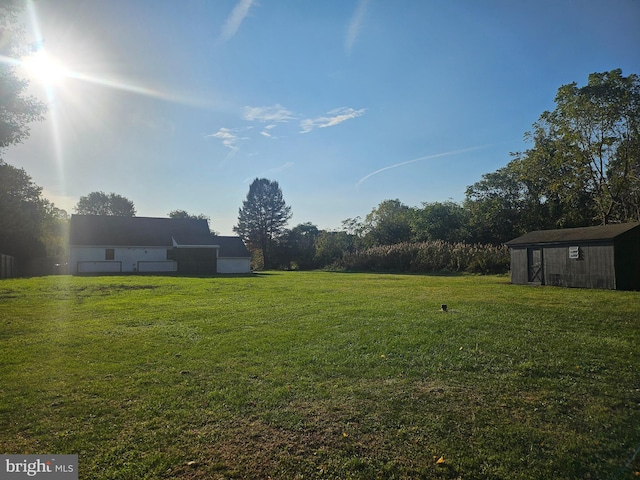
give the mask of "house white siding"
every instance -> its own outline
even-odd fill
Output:
[[[73,273],[116,273],[121,272],[122,266],[120,262],[110,261],[111,262],[103,261],[79,261],[76,265],[76,271]]]
[[[138,261],[138,272],[146,273],[159,272],[177,272],[177,262],[169,260],[163,261]]]
[[[218,257],[217,266],[217,273],[230,274],[234,273],[238,274],[249,273],[251,272],[251,266],[250,268],[251,258],[230,258]]]
[[[176,271],[176,262],[167,259],[167,247],[161,247],[98,247],[70,246],[70,274],[81,273],[112,273],[121,272],[125,273],[142,272],[169,272]],[[107,250],[113,250],[113,259],[108,259]]]
[[[211,235],[207,220],[142,217],[126,217],[91,215],[71,215],[69,232],[69,270],[70,274],[95,273],[174,273],[188,275],[212,275],[220,273],[250,273],[251,255],[240,237]]]

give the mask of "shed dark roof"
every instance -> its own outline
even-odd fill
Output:
[[[232,258],[250,258],[251,255],[240,237],[228,236],[214,236],[214,243],[220,246],[219,253],[219,257]]]
[[[168,247],[173,246],[173,239],[180,245],[216,245],[214,237],[210,233],[207,220],[136,217],[100,216],[92,215],[72,215],[70,222],[69,244],[75,246],[136,246],[145,247],[164,246]]]
[[[585,241],[605,241],[612,240],[625,233],[636,228],[640,228],[640,223],[626,223],[622,224],[611,224],[600,226],[547,230],[533,231],[505,243],[508,246],[512,246],[551,243],[563,243]]]

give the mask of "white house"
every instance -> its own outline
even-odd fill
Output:
[[[240,237],[222,236],[215,236],[211,234],[206,220],[138,217],[127,217],[84,215],[72,215],[70,222],[69,243],[69,268],[71,274],[130,273],[163,273],[172,272],[189,274],[250,273],[250,254]]]

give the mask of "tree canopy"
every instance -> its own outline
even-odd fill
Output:
[[[9,146],[22,142],[29,135],[29,123],[34,121],[41,120],[46,110],[46,105],[34,97],[25,94],[29,82],[16,76],[15,67],[12,63],[0,62],[0,153]],[[0,3],[0,55],[17,59],[28,53],[28,48],[24,41],[24,33],[21,26],[17,22],[17,18],[23,7],[23,2],[16,0],[5,0]]]
[[[0,160],[0,253],[26,258],[42,256],[46,254],[46,243],[55,243],[51,238],[58,227],[58,220],[66,218],[66,212],[57,208],[50,202],[41,196],[42,188],[34,183],[32,179],[24,170],[11,166]],[[57,244],[53,249],[53,254],[59,254],[59,249],[61,245]]]
[[[369,245],[388,245],[411,240],[412,233],[410,222],[411,216],[409,207],[401,203],[399,199],[393,200],[384,200],[365,217],[364,225],[364,229],[366,233],[365,237]]]
[[[199,214],[197,215],[191,214],[184,210],[174,210],[168,213],[168,217],[175,219],[186,219],[201,220],[205,220],[210,221],[210,217],[203,214]]]
[[[47,225],[51,225],[52,219],[62,215],[62,211],[41,196],[42,188],[35,184],[25,170],[6,164],[0,157],[0,252],[25,258],[45,255],[45,246],[43,239],[47,234]],[[7,147],[22,142],[29,134],[29,123],[43,118],[46,106],[34,97],[26,95],[27,81],[16,76],[14,63],[8,62],[0,62],[0,156]],[[29,52],[24,40],[23,28],[17,23],[18,16],[24,7],[24,2],[16,0],[7,0],[0,3],[0,56],[17,59]]]
[[[107,194],[101,191],[96,192],[92,192],[86,196],[81,197],[75,208],[76,213],[83,215],[100,215],[123,216],[135,216],[136,211],[133,202],[123,196],[113,193]]]
[[[273,239],[281,235],[291,216],[291,207],[286,205],[281,189],[277,181],[272,181],[265,178],[257,178],[251,183],[247,196],[239,210],[238,223],[233,229],[250,247],[259,249],[262,254],[263,266],[267,269],[270,265],[270,251]]]
[[[583,226],[640,220],[640,78],[634,74],[624,77],[620,68],[613,71],[589,74],[587,85],[580,87],[574,82],[560,87],[555,98],[556,108],[552,111],[544,111],[525,137],[534,144],[529,150],[513,154],[513,160],[496,172],[483,175],[482,180],[467,188],[465,206],[470,211],[473,231],[480,240],[496,243],[504,242],[529,230]]]
[[[594,217],[601,224],[638,218],[638,170],[640,158],[640,78],[636,75],[623,76],[620,69],[589,75],[587,86],[580,87],[574,82],[560,87],[555,98],[556,109],[544,112],[534,127],[533,139],[534,149],[525,153],[525,157],[533,155],[548,142],[554,146],[553,154],[559,158],[564,168],[562,178],[569,181],[571,188],[568,195],[576,195],[576,190],[586,192],[593,201]]]

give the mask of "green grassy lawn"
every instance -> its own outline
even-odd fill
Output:
[[[89,277],[51,277],[0,281],[0,453],[79,454],[81,479],[303,478],[632,479],[640,473],[640,409],[640,293],[513,286],[506,277],[385,275],[312,272],[273,272],[246,277],[195,278],[139,276]],[[444,302],[450,308],[446,314],[439,310]]]

